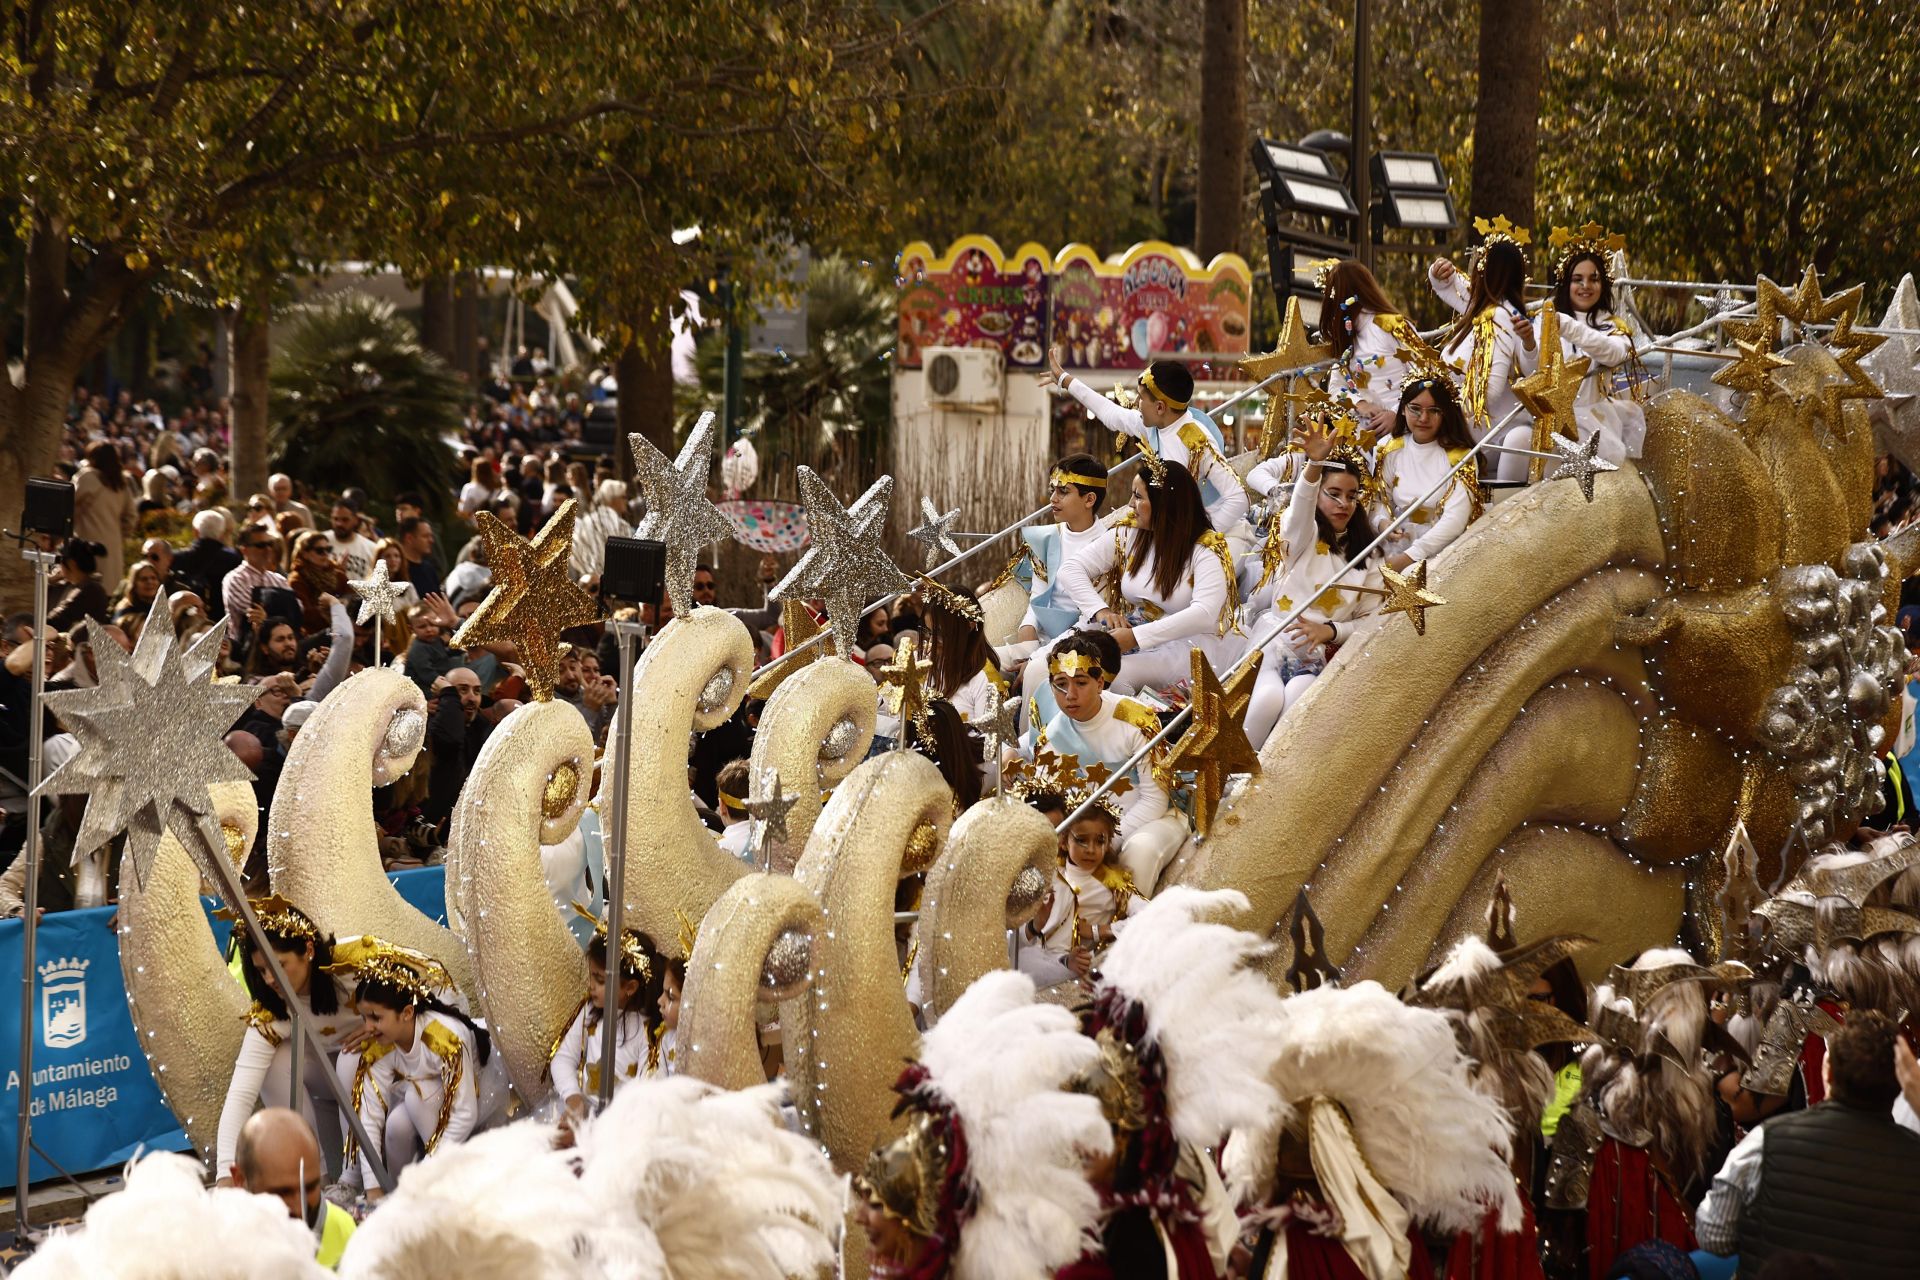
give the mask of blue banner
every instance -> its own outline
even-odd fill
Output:
[[[118,1166],[140,1149],[187,1150],[190,1145],[153,1081],[130,1022],[111,908],[46,914],[38,931],[34,986],[34,1047],[31,1132],[36,1145],[68,1172],[79,1174]],[[0,1052],[4,1052],[7,1088],[0,1105],[0,1189],[14,1186],[19,1080],[20,989],[22,980],[23,923],[17,919],[0,922]],[[435,921],[444,923],[444,870],[436,867],[393,873],[390,878],[406,900]],[[58,1171],[37,1151],[31,1154],[30,1178],[35,1182],[56,1176]],[[224,940],[228,926],[214,921],[216,936]]]

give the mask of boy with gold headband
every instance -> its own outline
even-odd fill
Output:
[[[1115,771],[1161,729],[1157,715],[1145,704],[1112,692],[1107,688],[1119,666],[1117,646],[1111,637],[1098,631],[1076,631],[1061,639],[1047,659],[1051,688],[1058,710],[1030,734],[1033,750],[1045,747],[1058,754],[1075,756],[1088,769],[1100,764]],[[1150,768],[1137,767],[1124,776],[1132,789],[1125,802],[1118,829],[1118,861],[1142,892],[1151,894],[1163,869],[1189,834],[1182,819],[1170,811],[1168,792],[1155,781]]]
[[[1211,526],[1229,539],[1237,555],[1252,546],[1252,533],[1245,520],[1249,500],[1247,490],[1226,459],[1224,434],[1206,413],[1192,407],[1194,376],[1181,362],[1157,360],[1138,376],[1138,407],[1128,409],[1097,393],[1063,369],[1060,346],[1050,349],[1048,370],[1040,375],[1042,385],[1057,385],[1111,431],[1140,440],[1143,448],[1160,459],[1185,465],[1199,486]]]

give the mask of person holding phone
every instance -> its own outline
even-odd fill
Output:
[[[229,638],[237,644],[244,636],[250,606],[258,605],[264,588],[288,589],[288,579],[273,567],[278,561],[279,538],[262,525],[248,525],[243,528],[240,544],[242,564],[227,574],[222,583],[221,594],[225,607]]]
[[[1463,273],[1450,259],[1438,258],[1430,265],[1429,280],[1436,294],[1459,315],[1441,343],[1441,354],[1462,373],[1460,384],[1469,426],[1478,439],[1520,405],[1511,384],[1537,366],[1536,339],[1526,309],[1524,292],[1529,272],[1523,247],[1525,231],[1492,230],[1476,251],[1470,273]],[[1528,460],[1522,455],[1506,455],[1501,464],[1502,479],[1510,476],[1509,463],[1516,464],[1519,477],[1524,477]],[[1525,428],[1530,439],[1531,421],[1512,424]]]

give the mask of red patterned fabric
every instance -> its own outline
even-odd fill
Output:
[[[1503,1233],[1497,1228],[1498,1210],[1489,1210],[1477,1232],[1458,1235],[1450,1251],[1446,1280],[1544,1280],[1532,1206],[1522,1191],[1523,1222],[1517,1232]]]
[[[1606,1138],[1597,1153],[1590,1185],[1587,1215],[1589,1273],[1591,1280],[1604,1280],[1618,1254],[1647,1239],[1663,1239],[1688,1252],[1698,1248],[1688,1211],[1649,1152]]]
[[[1365,1276],[1339,1239],[1316,1234],[1307,1223],[1297,1220],[1286,1226],[1287,1265],[1286,1280],[1367,1280]],[[1434,1269],[1422,1237],[1415,1229],[1409,1232],[1411,1251],[1408,1275],[1411,1280],[1434,1280]]]

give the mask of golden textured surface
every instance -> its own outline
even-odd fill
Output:
[[[691,733],[723,723],[738,706],[752,671],[753,642],[744,625],[722,609],[703,607],[676,618],[650,643],[635,666],[632,712],[634,740],[628,771],[628,808],[625,831],[625,926],[647,933],[668,958],[681,957],[679,916],[698,922],[723,891],[746,871],[741,862],[722,850],[693,807],[687,773]],[[734,675],[726,698],[708,711],[698,704],[709,681],[723,669]],[[611,756],[602,793],[611,793]]]
[[[1298,368],[1332,358],[1332,344],[1310,342],[1309,326],[1304,321],[1299,298],[1289,297],[1275,350],[1261,355],[1244,357],[1238,362],[1240,370],[1258,381],[1284,370]]]
[[[1220,797],[1229,773],[1259,773],[1261,762],[1246,734],[1244,724],[1254,684],[1264,655],[1258,652],[1223,687],[1204,652],[1198,646],[1191,651],[1191,715],[1186,728],[1153,774],[1165,785],[1174,773],[1191,770],[1194,774],[1192,818],[1195,831],[1202,837],[1210,834]]]
[[[1050,878],[1057,864],[1058,840],[1050,823],[1029,805],[1013,797],[987,798],[973,805],[955,821],[945,850],[929,869],[921,902],[922,915],[915,932],[916,961],[921,977],[920,988],[928,1018],[938,1018],[981,974],[1007,967],[1007,902],[1017,877],[1029,867]]]
[[[1755,724],[1771,690],[1783,681],[1793,661],[1792,642],[1767,583],[1727,592],[1696,592],[1666,603],[1662,610],[1675,623],[1672,630],[1654,650],[1663,679],[1663,692],[1674,714],[1729,735],[1745,735]]]
[[[399,718],[425,715],[425,701],[414,682],[389,668],[369,668],[349,678],[316,708],[292,744],[277,787],[269,820],[268,859],[272,889],[292,901],[324,931],[340,936],[368,934],[430,954],[448,969],[462,993],[474,995],[473,969],[464,945],[451,931],[429,920],[400,895],[384,872],[371,805],[376,769],[396,779],[413,767],[418,745],[397,758],[389,754],[388,731]]]
[[[1673,864],[1695,857],[1719,842],[1727,830],[1724,816],[1732,812],[1740,797],[1742,769],[1725,740],[1712,732],[1677,719],[1649,722],[1641,753],[1643,762],[1636,789],[1621,827],[1622,836],[1643,863]]]
[[[567,803],[552,807],[557,792],[551,776],[570,774],[576,779],[592,767],[594,743],[583,718],[569,703],[523,703],[503,719],[483,746],[452,815],[448,843],[447,895],[458,900],[480,999],[474,1011],[482,1012],[518,1096],[532,1106],[548,1095],[547,1057],[586,995],[587,969],[583,951],[556,908],[542,867],[541,844],[563,840],[577,824],[587,797],[577,785]]]
[[[592,596],[571,577],[570,562],[576,503],[568,498],[529,542],[486,510],[476,513],[476,526],[486,546],[493,584],[477,610],[461,625],[450,643],[456,650],[505,641],[516,645],[519,661],[535,701],[551,700],[560,636],[566,629],[598,622],[602,614]]]
[[[774,871],[789,871],[807,842],[822,811],[822,793],[834,787],[865,758],[874,730],[877,702],[877,685],[864,669],[846,660],[816,662],[794,673],[769,697],[762,713],[751,756],[752,777],[762,777],[768,768],[777,770],[783,785],[801,797],[787,816],[788,840],[783,848],[775,850]],[[823,745],[842,720],[852,721],[856,731],[846,750],[835,759],[823,755]]]
[[[707,913],[689,962],[676,1039],[680,1070],[725,1088],[742,1088],[765,1083],[755,1012],[761,1007],[761,976],[763,960],[779,935],[793,928],[810,932],[817,941],[824,931],[824,918],[813,894],[789,876],[750,872],[729,887]]]
[[[164,831],[143,889],[130,866],[123,865],[119,883],[120,962],[135,1034],[165,1099],[203,1159],[213,1159],[220,1114],[244,1032],[249,999],[228,970],[200,903],[201,872],[174,836]],[[228,841],[249,849],[257,826],[257,803],[250,783],[219,783],[209,788],[214,812]]]
[[[859,1168],[876,1139],[897,1127],[888,1121],[892,1084],[918,1041],[901,980],[893,920],[894,899],[908,842],[921,823],[932,823],[944,841],[951,819],[952,796],[937,767],[916,752],[889,752],[857,767],[830,799],[793,873],[799,884],[812,892],[825,913],[826,929],[814,948],[815,977],[808,993],[781,1006],[786,1066],[804,1127],[823,1143],[843,1172]]]
[[[1724,590],[1762,583],[1779,567],[1782,542],[1781,515],[1765,465],[1745,444],[1739,428],[1702,398],[1684,391],[1666,391],[1646,404],[1647,430],[1645,446],[1638,467],[1652,491],[1668,541],[1668,569],[1679,586],[1689,591]]]
[[[805,601],[796,599],[781,602],[781,629],[784,636],[785,652],[754,679],[749,689],[749,697],[768,699],[784,680],[802,668],[834,653],[834,643],[831,635],[816,644],[808,643],[824,629],[815,621]],[[1024,611],[1026,596],[1022,593],[1022,607]]]

